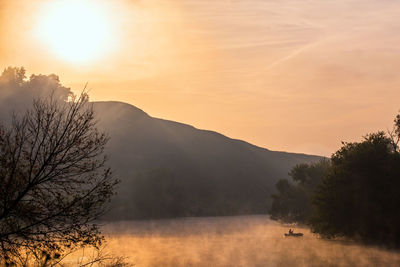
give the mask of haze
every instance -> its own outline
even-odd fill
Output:
[[[117,100],[127,102],[139,107],[151,115],[190,124],[202,129],[209,129],[271,149],[325,155],[329,155],[339,148],[341,140],[352,141],[367,133],[391,127],[393,116],[398,111],[400,94],[398,70],[400,66],[400,37],[398,33],[400,26],[400,4],[396,1],[382,0],[298,1],[232,0],[212,1],[208,0],[164,1],[88,1],[107,11],[110,28],[108,39],[112,44],[87,61],[68,61],[59,56],[35,34],[48,1],[4,1],[0,2],[0,69],[9,66],[23,66],[31,73],[58,74],[63,83],[78,93],[88,81],[92,100]]]
[[[304,238],[282,237],[289,227],[269,220],[267,216],[239,216],[235,217],[214,217],[188,218],[148,221],[128,221],[109,224],[103,228],[108,240],[106,249],[107,253],[123,254],[130,265],[141,266],[219,266],[294,266],[305,267],[336,266],[340,267],[369,266],[373,267],[378,266],[399,266],[400,256],[396,251],[387,250],[373,246],[361,246],[351,242],[324,240],[309,232],[309,229],[298,227],[294,230],[305,233]],[[66,266],[73,266],[76,261],[82,257],[81,252],[66,259]],[[87,256],[91,254],[87,251],[83,255]]]

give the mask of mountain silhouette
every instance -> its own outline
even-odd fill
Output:
[[[161,218],[185,216],[207,216],[264,213],[268,210],[275,187],[275,183],[280,179],[287,178],[291,168],[297,164],[318,160],[318,156],[273,151],[252,145],[243,141],[229,138],[216,132],[197,129],[189,125],[151,117],[141,110],[129,104],[118,102],[93,102],[98,117],[99,127],[107,132],[110,138],[106,151],[110,158],[109,165],[121,181],[115,197],[111,204],[110,212],[105,219]],[[71,89],[61,85],[58,75],[31,75],[28,79],[24,68],[7,67],[0,76],[0,124],[6,125],[12,121],[12,114],[22,115],[32,104],[32,99],[54,99],[65,103],[72,94]]]
[[[94,107],[99,119],[99,126],[107,132],[110,138],[107,150],[112,168],[121,181],[117,195],[111,205],[110,213],[105,218],[110,219],[163,218],[186,216],[209,216],[266,213],[270,203],[270,196],[274,191],[275,184],[279,179],[286,178],[291,168],[297,164],[315,161],[321,157],[302,154],[271,151],[240,140],[232,139],[213,131],[201,130],[189,125],[162,119],[154,118],[139,109],[127,103],[108,101],[110,102],[94,102]]]

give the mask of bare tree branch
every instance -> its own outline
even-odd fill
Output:
[[[60,101],[52,97],[35,100],[32,107],[21,117],[14,116],[11,124],[7,127],[0,128],[0,182],[2,186],[0,190],[0,263],[11,263],[17,259],[21,262],[24,258],[21,250],[28,251],[40,258],[40,253],[44,253],[46,262],[56,255],[75,248],[88,246],[99,247],[103,240],[98,228],[94,222],[106,211],[106,204],[114,193],[114,188],[118,181],[114,178],[109,168],[105,167],[106,160],[104,149],[109,137],[97,130],[93,107],[89,102],[87,94],[83,93],[69,102]]]

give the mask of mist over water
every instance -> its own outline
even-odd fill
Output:
[[[359,245],[351,242],[324,240],[311,233],[309,229],[285,225],[269,220],[268,216],[236,216],[231,217],[188,218],[164,220],[119,222],[107,224],[103,229],[108,241],[107,249],[116,254],[128,257],[128,262],[137,266],[400,266],[400,253],[376,247]],[[290,227],[296,232],[301,232],[305,235],[299,238],[289,237],[283,237]]]

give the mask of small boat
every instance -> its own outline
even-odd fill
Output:
[[[288,236],[299,237],[303,236],[303,233],[294,233],[290,234],[286,233],[283,235]]]

